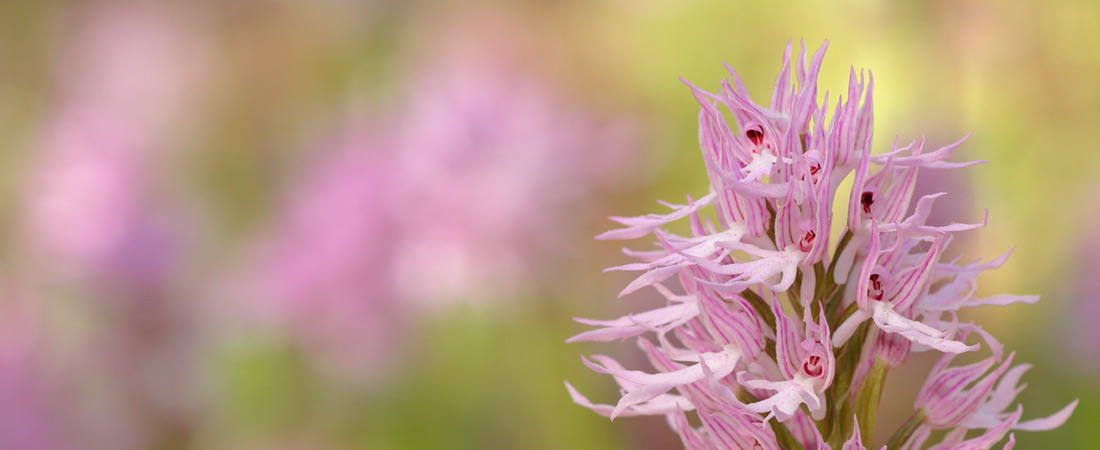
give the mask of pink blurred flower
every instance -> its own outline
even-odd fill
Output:
[[[257,265],[247,277],[246,295],[253,296],[250,310],[292,332],[326,367],[344,371],[381,370],[385,365],[376,363],[391,353],[401,328],[400,306],[393,297],[392,250],[395,231],[387,196],[395,174],[385,155],[374,152],[359,135],[349,135],[342,138],[293,185],[275,226],[258,251]]]
[[[27,230],[31,238],[29,244],[44,261],[49,261],[52,272],[83,277],[107,275],[157,283],[163,275],[172,250],[169,223],[154,210],[151,173],[148,161],[138,151],[140,144],[119,125],[100,120],[88,113],[62,111],[45,126],[37,166],[32,170],[27,197]]]
[[[50,449],[59,448],[57,413],[59,404],[50,384],[50,376],[45,365],[46,349],[39,310],[29,299],[14,292],[6,282],[0,294],[0,448],[25,449]]]
[[[415,82],[410,103],[401,111],[400,132],[395,170],[399,173],[391,192],[401,209],[393,214],[402,232],[398,238],[397,263],[398,288],[403,296],[419,301],[443,301],[507,293],[532,283],[543,259],[564,241],[579,199],[615,176],[631,133],[628,123],[605,123],[555,97],[549,87],[496,62],[473,64],[469,61],[451,61],[447,64],[422,71],[425,75]],[[432,283],[423,282],[423,267],[434,267]]]
[[[163,169],[176,144],[176,133],[199,97],[193,91],[202,85],[206,48],[179,4],[119,1],[69,5],[70,21],[57,64],[56,97],[39,131],[38,146],[25,189],[24,249],[36,263],[32,275],[43,285],[43,297],[49,298],[51,288],[72,283],[81,297],[90,301],[68,312],[90,321],[88,327],[70,336],[74,350],[61,359],[60,383],[74,391],[64,412],[73,440],[88,448],[136,448],[188,441],[199,398],[195,363],[196,335],[191,326],[198,305],[184,302],[171,284],[181,261],[184,211],[164,199]],[[95,395],[77,395],[87,389]]]
[[[167,136],[169,123],[177,127],[197,98],[193,91],[204,81],[205,50],[197,34],[182,17],[184,9],[145,2],[105,2],[71,7],[72,32],[59,55],[57,76],[58,96],[40,132],[38,153],[27,188],[27,231],[32,252],[49,262],[51,273],[87,278],[107,275],[141,283],[161,281],[174,250],[172,222],[179,217],[170,216],[158,204],[158,171],[167,149],[174,145]]]
[[[535,275],[566,238],[579,201],[613,174],[631,130],[624,124],[601,120],[558,98],[549,86],[521,73],[509,59],[496,59],[485,51],[474,59],[445,51],[415,72],[396,107],[367,109],[376,120],[354,117],[312,157],[305,175],[291,184],[272,230],[259,246],[257,261],[244,283],[254,311],[293,331],[326,366],[381,368],[388,365],[380,362],[397,346],[408,313],[437,311],[442,303],[501,298],[539,282]]]
[[[120,0],[71,5],[68,10],[72,16],[66,43],[57,62],[56,81],[62,102],[79,109],[91,110],[95,115],[125,127],[128,132],[146,139],[164,131],[167,126],[174,126],[201,97],[194,95],[208,79],[209,52],[195,25],[196,21],[188,20],[189,8],[180,4]]]

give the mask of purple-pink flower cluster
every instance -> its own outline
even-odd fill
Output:
[[[890,449],[989,449],[1009,435],[1005,448],[1015,445],[1011,430],[1047,430],[1060,426],[1071,414],[1077,401],[1045,419],[1022,420],[1021,406],[1013,406],[1026,365],[1012,365],[1014,354],[1005,355],[1000,343],[977,324],[960,321],[958,311],[977,306],[1037,302],[1038,296],[975,296],[977,275],[1003,265],[1009,252],[988,262],[963,263],[943,257],[955,234],[981,227],[986,223],[935,225],[926,223],[939,193],[913,199],[918,172],[964,168],[980,162],[949,162],[952,152],[963,140],[929,151],[923,139],[872,155],[872,77],[851,69],[848,90],[831,109],[827,91],[818,104],[817,79],[827,42],[807,62],[805,47],[793,61],[789,45],[768,106],[755,104],[734,69],[715,94],[685,82],[700,105],[699,138],[710,182],[709,193],[680,205],[666,203],[670,213],[612,219],[624,226],[600,235],[599,239],[635,239],[651,234],[657,241],[655,250],[625,252],[640,261],[608,269],[639,273],[620,295],[651,287],[668,299],[668,306],[611,320],[577,320],[593,327],[568,341],[611,341],[637,337],[638,346],[656,369],[653,373],[628,369],[605,355],[581,359],[591,370],[613,376],[624,394],[615,405],[594,404],[566,383],[574,402],[607,416],[663,415],[688,448],[803,449],[863,449],[883,440]],[[903,365],[911,352],[943,352],[915,401],[913,416],[886,440],[874,424],[886,373]],[[845,228],[834,246],[829,240],[835,204],[848,200]],[[982,341],[990,356],[969,366],[950,366],[955,354],[979,351]],[[664,225],[683,219],[689,220],[690,236],[667,232]],[[933,430],[950,430],[939,444],[927,443]],[[854,180],[850,192],[837,192],[844,179]],[[737,125],[729,127],[726,113]]]
[[[436,314],[458,304],[486,306],[498,299],[515,297],[537,283],[535,276],[569,234],[569,211],[586,192],[604,187],[635,134],[631,118],[598,117],[559,97],[548,82],[525,74],[513,58],[485,51],[491,45],[479,45],[472,55],[445,45],[432,50],[418,77],[391,107],[360,107],[317,149],[302,176],[291,184],[271,231],[258,243],[254,258],[239,282],[248,313],[287,331],[319,367],[344,379],[375,381],[394,367],[400,345],[417,315]],[[483,44],[493,39],[475,40],[469,27],[459,27],[463,37]],[[480,33],[496,38],[507,35],[486,26]],[[422,279],[426,269],[432,274],[430,283]]]

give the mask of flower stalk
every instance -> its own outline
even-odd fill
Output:
[[[910,438],[915,431],[922,425],[925,417],[923,410],[918,410],[897,429],[888,440],[886,444],[886,448],[893,449],[901,448]]]
[[[860,386],[855,399],[855,411],[860,430],[863,445],[869,448],[872,444],[878,409],[888,369],[886,365],[879,360],[875,360]]]

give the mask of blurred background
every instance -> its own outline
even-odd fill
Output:
[[[727,62],[738,70],[758,102],[766,103],[787,40],[830,41],[820,89],[846,90],[849,66],[874,70],[877,150],[924,135],[936,147],[974,131],[955,159],[992,161],[963,171],[922,174],[921,193],[950,192],[937,213],[940,221],[977,221],[988,207],[990,226],[954,242],[953,251],[967,259],[994,257],[1018,245],[1008,265],[982,278],[983,293],[1044,294],[1040,304],[981,310],[971,315],[1035,367],[1026,375],[1025,418],[1043,416],[1080,397],[1077,413],[1062,429],[1045,433],[1018,432],[1019,448],[1095,448],[1100,434],[1100,282],[1100,3],[1092,0],[1057,2],[936,1],[740,2],[709,0],[496,1],[290,0],[101,1],[1,0],[0,10],[0,449],[661,448],[681,446],[660,419],[608,420],[571,403],[562,384],[565,378],[601,404],[617,398],[611,379],[586,371],[577,355],[604,352],[642,365],[630,344],[564,344],[566,338],[584,329],[572,317],[613,318],[659,301],[646,292],[615,300],[628,275],[600,273],[625,261],[617,243],[592,240],[612,225],[605,217],[655,212],[657,198],[675,202],[707,187],[696,139],[697,105],[677,76],[716,90]],[[907,370],[890,376],[882,428],[902,422],[931,361],[915,357]]]

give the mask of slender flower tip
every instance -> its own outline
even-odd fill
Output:
[[[563,380],[565,386],[571,398],[575,403],[579,405],[590,409],[594,409],[595,405],[588,399],[577,391],[567,380]]]
[[[1039,419],[1034,419],[1022,422],[1016,425],[1014,429],[1029,431],[1048,431],[1059,427],[1065,423],[1072,415],[1080,399],[1075,399],[1062,409],[1048,417]]]
[[[583,355],[581,355],[581,359],[583,364],[590,369],[596,372],[606,374],[611,374],[608,370],[602,366],[596,363],[591,361],[590,359]]]
[[[679,81],[687,86],[695,93],[701,92],[701,89],[700,89],[693,83],[688,80],[682,76],[678,76]]]
[[[619,235],[623,234],[621,229],[617,229],[615,230],[611,230],[603,232],[599,234],[594,237],[595,240],[606,240],[621,239]],[[613,220],[615,218],[610,218]]]
[[[571,397],[575,402],[579,403],[581,402],[577,402],[578,398],[583,399],[587,402],[587,401],[567,380],[563,380],[564,385]]]
[[[570,343],[581,342],[585,341],[585,337],[590,335],[592,332],[583,332],[565,339],[565,343]],[[585,323],[587,319],[579,318],[574,316],[573,320],[579,323]]]

